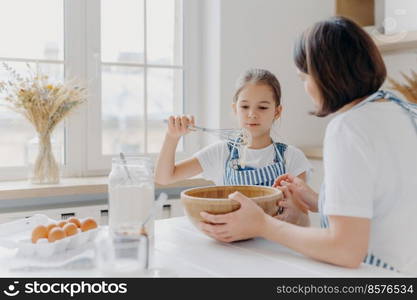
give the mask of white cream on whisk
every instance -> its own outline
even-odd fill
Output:
[[[241,143],[239,146],[239,165],[243,168],[245,168],[246,164],[247,148],[251,143],[251,136],[249,132],[249,131],[244,128],[242,128],[241,137],[242,142]]]

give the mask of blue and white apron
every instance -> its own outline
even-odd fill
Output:
[[[232,144],[228,144],[229,152],[229,156],[226,162],[224,177],[224,185],[251,185],[272,186],[277,177],[286,173],[284,153],[287,148],[287,145],[280,143],[273,143],[275,151],[275,158],[273,163],[267,166],[260,168],[254,168],[246,166],[243,169],[239,164],[239,149]]]
[[[396,97],[393,93],[381,90],[380,90],[369,97],[357,105],[352,108],[355,109],[369,103],[383,98],[398,104],[401,107],[407,112],[414,127],[417,134],[417,104],[411,103]],[[319,211],[321,219],[321,228],[328,228],[329,224],[328,217],[323,214],[325,199],[324,182],[321,186],[319,196]],[[365,257],[363,261],[364,263],[392,270],[396,270],[392,266],[378,258],[372,253],[368,253]]]

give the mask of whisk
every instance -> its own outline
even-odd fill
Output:
[[[222,140],[226,141],[229,144],[236,147],[248,145],[251,137],[247,130],[243,128],[239,129],[214,129],[198,126],[190,126],[189,124],[188,128],[192,131],[198,131],[207,133],[217,137]],[[168,120],[164,119],[164,123],[168,123]]]

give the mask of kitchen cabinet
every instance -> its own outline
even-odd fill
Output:
[[[417,1],[409,0],[335,0],[335,15],[344,16],[353,20],[365,29],[371,35],[381,52],[393,51],[417,48],[417,20],[415,17],[417,13]]]
[[[0,223],[8,222],[13,220],[30,216],[37,213],[44,214],[53,219],[60,220],[74,216],[82,218],[89,216],[97,219],[100,224],[108,224],[107,185],[109,178],[105,176],[100,177],[70,178],[62,178],[61,183],[56,185],[33,185],[25,181],[8,181],[0,182]],[[156,219],[161,219],[173,217],[183,216],[184,214],[180,199],[177,198],[181,190],[197,186],[211,185],[212,182],[196,177],[195,178],[184,180],[177,183],[165,186],[155,185],[157,196],[159,192],[166,192],[170,197],[164,207]]]
[[[375,0],[336,0],[336,15],[343,16],[347,17],[353,20],[361,26],[371,26],[375,25]]]
[[[48,216],[49,218],[57,220],[64,220],[74,216],[80,218],[91,217],[97,220],[100,225],[108,225],[108,214],[109,212],[107,203],[101,205],[89,205],[58,208],[49,208],[25,210],[5,213],[0,213],[0,223],[10,222],[14,220],[31,216],[35,214],[43,214]],[[180,199],[169,199],[157,217],[157,219],[164,219],[166,218],[183,216],[184,214]]]
[[[0,213],[0,223],[9,222],[18,219],[29,217],[35,214],[43,214],[47,216],[52,219],[59,220],[63,220],[67,219],[71,217],[83,218],[87,217],[91,217],[97,220],[101,224],[107,224],[107,217],[108,213],[107,209],[107,205],[96,205],[92,206],[80,206],[76,207],[54,208],[43,208],[35,209],[4,213]]]

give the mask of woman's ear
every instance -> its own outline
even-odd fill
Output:
[[[279,119],[281,115],[283,107],[282,109],[282,105],[280,105],[276,107],[275,110],[274,121]]]
[[[232,104],[232,110],[235,115],[237,114],[237,106],[235,102],[233,103]]]

